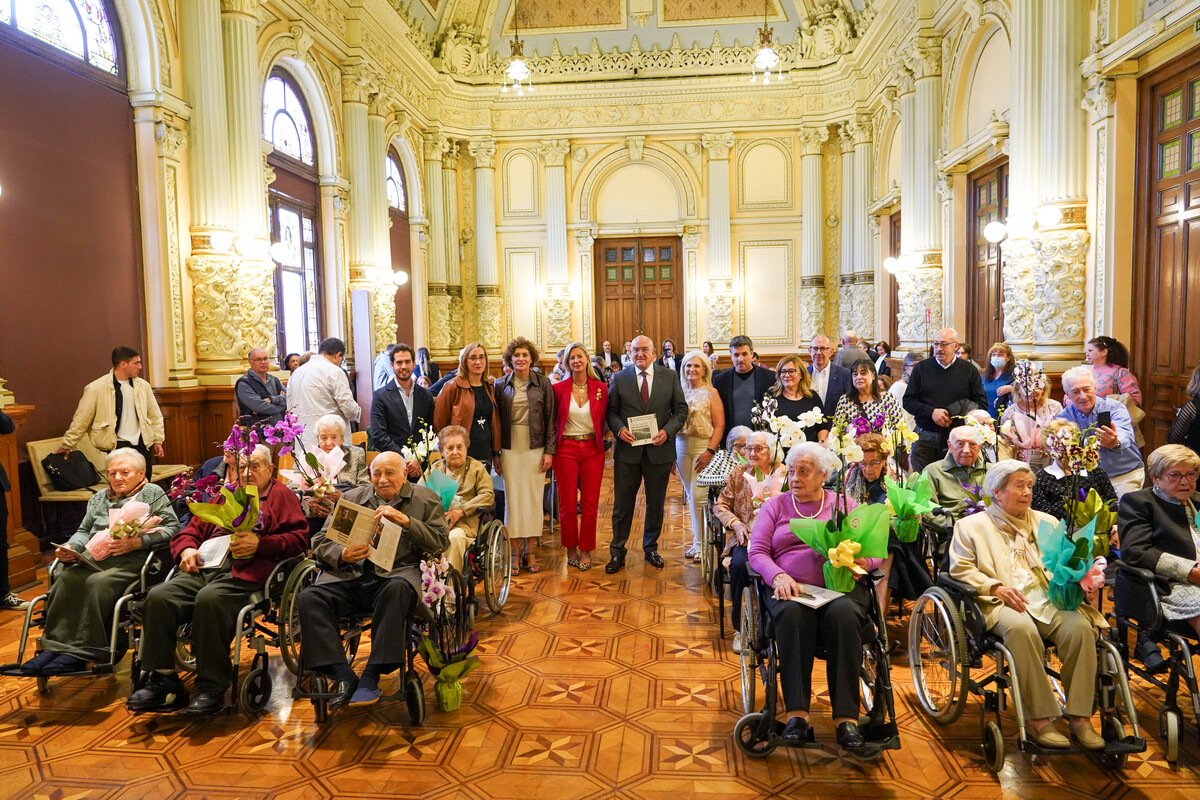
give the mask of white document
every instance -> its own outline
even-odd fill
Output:
[[[326,533],[327,538],[346,548],[366,544],[369,548],[368,560],[387,573],[393,569],[395,557],[404,531],[403,527],[387,519],[374,519],[375,510],[340,499],[331,513],[331,525]]]
[[[801,594],[789,599],[793,601],[814,609],[819,608],[842,596],[842,593],[822,586],[799,583]]]
[[[381,522],[377,536],[371,543],[371,548],[368,560],[381,570],[389,573],[393,568],[396,554],[404,529],[392,521],[384,519]]]
[[[628,418],[627,427],[634,439],[633,446],[640,446],[649,445],[658,433],[657,418],[655,414],[647,414]]]
[[[200,560],[201,569],[215,568],[221,566],[229,552],[232,534],[228,534],[209,539],[202,543],[198,549]]]

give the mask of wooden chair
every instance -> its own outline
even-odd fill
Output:
[[[368,431],[359,431],[352,434],[351,439],[352,444],[365,448],[368,440]]]

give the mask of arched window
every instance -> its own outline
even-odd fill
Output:
[[[35,39],[59,52],[79,60],[109,75],[118,76],[117,47],[109,10],[103,0],[0,0],[0,25]]]
[[[308,114],[293,84],[280,74],[275,74],[268,79],[264,92],[263,112],[264,116],[264,137],[274,144],[276,151],[282,152],[309,166],[314,164],[314,149]]]
[[[275,146],[267,161],[275,172],[275,179],[268,189],[272,244],[271,253],[275,266],[277,345],[279,353],[315,351],[323,335],[323,285],[319,238],[319,182],[314,168],[315,150],[307,109],[295,83],[285,72],[276,69],[266,81],[263,98],[263,136]]]
[[[386,166],[386,184],[389,206],[402,214],[407,215],[407,208],[406,193],[402,175],[393,150],[387,159]]]

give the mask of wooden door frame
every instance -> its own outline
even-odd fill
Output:
[[[977,181],[990,173],[995,175],[1003,167],[1009,166],[1010,160],[1008,156],[1002,154],[966,174],[968,194],[967,203],[967,235],[964,239],[967,273],[965,277],[967,304],[969,310],[972,305],[971,299],[974,286],[974,264],[976,241],[978,237],[971,237],[972,231],[982,236],[982,230],[977,230],[978,218],[978,194],[976,190]],[[1001,279],[1000,286],[1000,301],[1001,325],[998,338],[993,341],[1006,342],[1003,325],[1003,278],[1004,258],[1002,249],[998,242],[995,246],[997,254],[997,272]],[[977,360],[982,354],[983,347],[990,347],[993,342],[973,341],[970,329],[962,332],[975,349]],[[1006,197],[1002,202],[1003,207],[1000,216],[1001,222],[1006,216],[1008,202]],[[1011,180],[1011,168],[1008,179]]]
[[[682,341],[682,351],[676,355],[681,356],[686,350],[686,302],[683,274],[684,262],[682,244],[682,234],[644,234],[632,233],[597,236],[593,243],[592,262],[595,266],[593,273],[593,308],[597,310],[593,315],[593,340],[598,348],[606,338],[613,343],[614,353],[619,345],[610,337],[605,337],[601,328],[604,316],[602,312],[603,299],[601,289],[605,281],[602,248],[605,242],[626,241],[636,241],[640,247],[650,243],[657,248],[661,244],[671,244],[676,255],[673,267],[673,286],[678,293],[680,312],[679,317],[680,327],[678,336],[668,336],[679,346]],[[635,269],[635,280],[640,283],[642,274]],[[630,340],[641,333],[635,332],[630,335]],[[655,341],[656,352],[661,344]],[[639,259],[636,267],[642,267]]]

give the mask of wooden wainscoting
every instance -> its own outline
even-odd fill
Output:
[[[164,417],[165,437],[165,463],[197,465],[220,452],[220,443],[224,441],[238,416],[238,410],[233,386],[201,386],[197,387],[156,389],[155,394]]]

